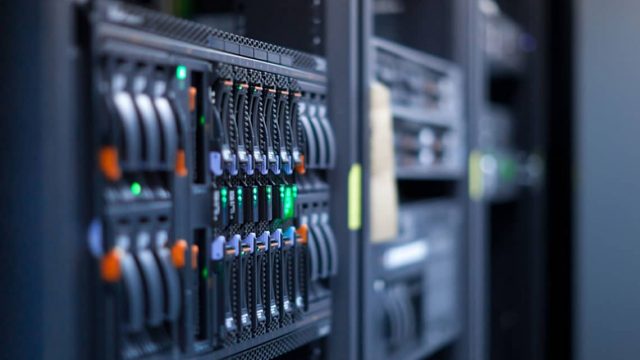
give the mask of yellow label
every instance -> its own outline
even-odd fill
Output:
[[[482,157],[482,152],[475,150],[469,154],[468,168],[469,180],[468,178],[469,190],[469,195],[471,199],[478,201],[482,198],[483,194],[483,178],[480,166],[480,164]]]
[[[348,225],[350,230],[358,230],[361,228],[362,220],[362,166],[358,163],[354,163],[351,167],[349,172],[348,181],[349,196],[348,201]]]

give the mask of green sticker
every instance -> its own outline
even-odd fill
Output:
[[[482,172],[480,168],[480,164],[482,157],[482,152],[475,150],[469,155],[468,164],[468,173],[469,179],[468,183],[469,189],[468,189],[470,198],[474,200],[478,201],[482,198],[483,194],[483,177]]]
[[[362,166],[358,163],[353,163],[350,169],[348,177],[348,187],[349,191],[348,196],[348,225],[350,230],[360,230],[362,223]]]

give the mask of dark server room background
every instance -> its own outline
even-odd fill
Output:
[[[621,360],[640,358],[640,149],[640,69],[640,3],[636,0],[46,0],[0,1],[0,103],[3,109],[0,124],[0,276],[2,288],[0,359],[232,359]]]

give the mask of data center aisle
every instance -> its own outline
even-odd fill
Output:
[[[32,93],[44,107],[36,124],[51,132],[38,148],[34,171],[26,177],[45,201],[33,202],[39,223],[30,228],[37,259],[16,257],[21,265],[41,264],[34,284],[45,297],[31,306],[45,315],[29,322],[30,328],[44,329],[39,340],[51,358],[158,359],[510,359],[538,358],[543,348],[541,310],[544,243],[543,202],[545,100],[539,90],[545,88],[543,8],[534,1],[410,0],[90,0],[47,4],[40,13],[37,65],[52,83],[61,84],[54,94]],[[34,151],[16,154],[21,159],[34,158]],[[42,44],[45,32],[52,38]]]

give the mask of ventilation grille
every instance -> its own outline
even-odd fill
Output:
[[[200,46],[220,50],[255,59],[308,71],[325,72],[324,60],[312,55],[215,29],[205,25],[129,4],[124,4],[116,2],[105,3],[104,16],[107,22],[114,23]]]
[[[311,342],[321,337],[317,327],[313,326],[284,336],[253,349],[249,350],[230,358],[234,360],[269,360],[293,350],[301,346]]]

